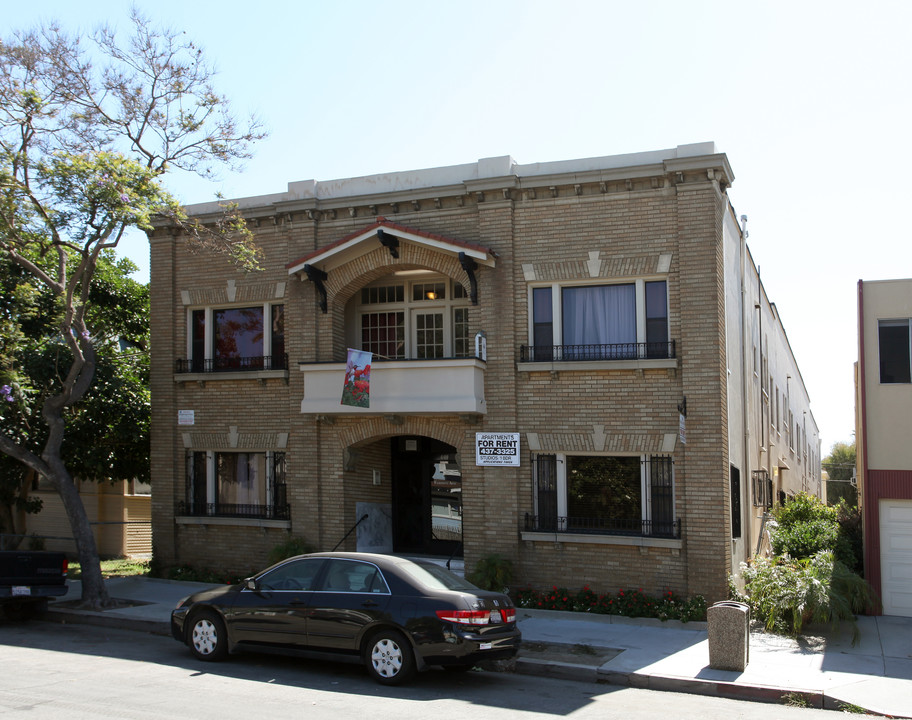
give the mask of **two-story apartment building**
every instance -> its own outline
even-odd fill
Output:
[[[858,281],[858,307],[859,359],[856,368],[856,454],[859,504],[863,520],[865,577],[881,597],[884,614],[912,617],[912,445],[909,441],[909,421],[912,413],[912,279]]]
[[[734,177],[727,158],[706,143],[646,153],[524,165],[504,156],[456,166],[322,182],[291,182],[286,192],[236,200],[265,254],[263,272],[243,274],[221,259],[191,252],[186,239],[163,226],[151,233],[153,533],[156,560],[246,570],[261,566],[269,549],[292,533],[319,547],[465,558],[466,568],[492,552],[511,558],[519,585],[676,590],[717,600],[727,593],[727,577],[757,548],[765,510],[780,492],[819,491],[819,440],[809,401],[775,306],[768,301],[726,193]],[[216,218],[216,204],[189,207],[203,223]]]

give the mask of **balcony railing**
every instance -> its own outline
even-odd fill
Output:
[[[288,358],[287,354],[271,356],[259,356],[226,358],[186,359],[178,358],[175,363],[175,373],[182,373],[246,372],[268,370],[288,370]]]
[[[658,359],[672,359],[676,357],[675,340],[665,342],[627,343],[539,346],[520,346],[520,362],[556,362],[603,361]]]
[[[286,503],[273,505],[214,503],[198,503],[182,501],[178,503],[177,515],[187,517],[221,517],[290,520],[290,505]]]
[[[681,539],[681,520],[655,521],[636,519],[571,517],[557,516],[545,517],[532,515],[527,513],[525,517],[525,530],[536,532],[571,533]]]

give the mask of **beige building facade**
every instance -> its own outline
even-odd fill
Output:
[[[245,275],[223,260],[190,252],[186,239],[163,226],[151,233],[153,544],[157,562],[247,571],[263,566],[268,550],[292,534],[316,547],[464,558],[466,569],[493,552],[512,560],[515,585],[589,587],[601,592],[633,587],[720,599],[727,594],[727,577],[762,544],[764,515],[775,498],[804,489],[819,494],[819,434],[776,307],[767,299],[727,193],[734,176],[726,156],[705,143],[646,153],[524,165],[504,156],[463,165],[332,181],[290,183],[287,192],[237,200],[266,257],[263,271]],[[196,205],[188,211],[203,222],[215,220],[216,205]],[[370,363],[367,407],[363,389],[365,363]]]
[[[865,577],[882,599],[884,614],[912,617],[912,445],[909,441],[909,420],[912,415],[912,306],[912,279],[858,281],[859,357],[856,374],[856,452],[859,503],[863,517]]]

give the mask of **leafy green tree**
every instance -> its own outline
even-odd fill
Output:
[[[228,101],[212,87],[213,71],[200,49],[175,30],[155,28],[134,9],[131,35],[124,44],[111,28],[101,27],[85,42],[52,24],[0,41],[0,254],[31,276],[28,292],[48,291],[56,326],[44,349],[44,362],[52,363],[55,379],[49,392],[28,385],[33,372],[17,363],[15,349],[30,341],[21,327],[0,329],[12,337],[2,350],[0,413],[17,416],[0,435],[0,451],[48,480],[60,496],[71,525],[82,570],[82,600],[87,606],[100,607],[110,604],[88,518],[76,489],[67,453],[85,458],[71,467],[89,466],[95,449],[67,435],[81,401],[89,402],[93,382],[114,376],[100,370],[105,365],[100,348],[101,320],[92,316],[92,290],[102,254],[115,248],[129,227],[150,230],[153,215],[164,215],[181,228],[197,246],[222,251],[244,268],[257,268],[258,251],[236,207],[227,207],[223,218],[209,227],[187,219],[180,206],[159,182],[167,171],[180,170],[209,175],[219,167],[231,167],[248,158],[250,145],[264,135],[254,117],[240,124],[232,115]],[[44,443],[38,452],[22,434],[25,421],[44,425]]]
[[[851,507],[857,506],[857,487],[851,482],[855,475],[856,461],[856,445],[854,441],[852,443],[836,442],[832,447],[829,455],[823,459],[822,466],[829,476],[829,480],[827,484],[827,505],[837,505],[842,499]]]
[[[127,259],[116,263],[108,253],[101,255],[91,289],[86,323],[93,328],[97,365],[92,387],[83,399],[66,410],[67,431],[62,448],[64,459],[71,473],[82,480],[149,480],[149,430],[150,418],[148,336],[149,289],[128,276],[136,267]],[[67,367],[73,361],[68,348],[56,334],[60,320],[53,293],[39,285],[25,270],[0,255],[0,312],[10,332],[0,337],[4,372],[18,376],[16,396],[46,397],[60,391],[59,367]],[[4,533],[0,548],[17,547],[26,528],[26,515],[40,510],[42,502],[27,493],[36,472],[8,455],[0,455],[0,533]],[[16,403],[12,386],[8,386],[9,402],[15,403],[0,416],[0,431],[38,454],[47,439],[47,428],[40,418],[41,402]],[[7,336],[18,339],[15,348],[6,343]]]

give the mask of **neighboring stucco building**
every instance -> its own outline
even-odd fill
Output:
[[[482,556],[497,552],[513,560],[517,584],[681,592],[717,600],[727,594],[727,578],[758,546],[765,510],[779,493],[820,492],[819,440],[809,401],[775,306],[766,297],[726,192],[734,177],[725,155],[707,143],[639,154],[522,165],[505,156],[457,166],[323,182],[291,182],[287,192],[237,200],[265,254],[264,272],[244,275],[219,258],[189,252],[186,239],[163,225],[151,233],[153,538],[156,561],[248,570],[262,565],[269,549],[291,533],[319,547],[464,557],[467,570]],[[341,404],[349,348],[372,352],[369,408]],[[214,221],[218,207],[209,203],[188,208],[202,222]]]
[[[882,598],[883,614],[912,617],[912,446],[909,429],[912,412],[912,285],[912,279],[858,282],[859,359],[856,371],[856,432],[858,495],[863,520],[865,577]]]
[[[136,481],[98,482],[76,480],[77,487],[91,525],[99,554],[103,558],[131,557],[136,558],[150,558],[152,553],[150,488],[148,484]],[[32,489],[29,497],[42,499],[42,509],[38,514],[26,516],[27,534],[43,539],[44,548],[75,554],[76,549],[69,520],[60,497],[47,480],[41,479]]]

